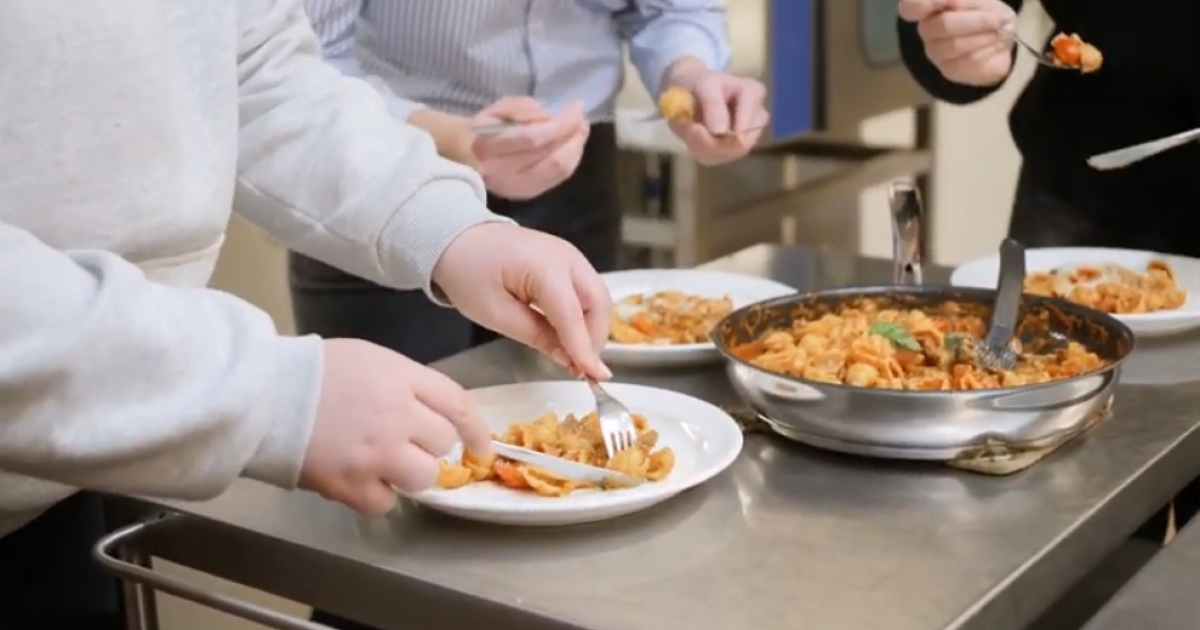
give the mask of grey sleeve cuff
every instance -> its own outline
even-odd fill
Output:
[[[270,418],[266,433],[242,474],[246,477],[289,490],[297,486],[304,461],[315,424],[324,368],[323,344],[319,336],[279,337],[275,377],[272,395],[264,396],[264,404],[270,407],[259,411]]]
[[[424,184],[385,225],[380,235],[377,247],[380,261],[390,285],[402,288],[421,288],[436,302],[445,306],[449,305],[443,294],[433,286],[432,275],[434,268],[447,248],[455,239],[469,228],[486,223],[511,222],[512,220],[490,212],[485,205],[486,196],[481,186],[470,185],[460,179],[441,179]]]

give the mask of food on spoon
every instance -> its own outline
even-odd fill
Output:
[[[824,315],[796,319],[789,328],[770,329],[751,341],[732,348],[732,355],[768,371],[811,380],[865,388],[924,391],[986,390],[1050,382],[1101,369],[1110,363],[1079,343],[1071,341],[1037,348],[1018,348],[1018,360],[1012,370],[994,371],[981,367],[972,357],[972,349],[985,337],[987,310],[977,305],[951,302],[920,309],[895,307],[891,301],[862,297]]]
[[[692,94],[685,89],[677,86],[671,86],[662,92],[658,102],[660,114],[667,120],[678,123],[689,123],[695,119],[695,100]]]
[[[1124,315],[1182,309],[1188,298],[1188,293],[1177,285],[1173,268],[1164,260],[1150,260],[1142,273],[1118,264],[1084,264],[1027,274],[1024,284],[1024,292],[1032,294],[1065,299],[1109,314]]]
[[[1083,41],[1077,34],[1060,33],[1051,40],[1051,55],[1056,64],[1065,67],[1079,70],[1085,74],[1094,72],[1100,68],[1103,62],[1103,56],[1096,47]]]
[[[613,308],[610,314],[610,340],[618,343],[635,344],[672,345],[702,343],[707,342],[714,326],[734,309],[731,297],[712,298],[675,291],[662,291],[649,294],[635,294],[621,299]]]
[[[495,438],[504,443],[525,448],[566,460],[612,470],[649,481],[657,481],[668,477],[675,464],[674,452],[668,446],[656,449],[658,434],[641,414],[632,414],[638,438],[633,447],[620,451],[612,459],[608,458],[598,416],[593,412],[581,417],[568,414],[561,421],[555,413],[548,412],[532,422],[512,424],[504,435]],[[454,489],[480,482],[493,482],[510,489],[530,492],[547,497],[564,497],[577,490],[612,490],[615,486],[597,487],[591,484],[564,479],[537,467],[496,456],[483,458],[465,449],[459,462],[441,460],[437,488]]]

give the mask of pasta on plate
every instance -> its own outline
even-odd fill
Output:
[[[1114,264],[1090,264],[1027,274],[1024,285],[1024,291],[1031,294],[1061,298],[1107,313],[1120,315],[1137,314],[1181,309],[1187,300],[1187,292],[1176,284],[1174,270],[1166,261],[1152,259],[1142,272]]]
[[[607,455],[598,417],[594,412],[580,417],[569,414],[560,421],[556,413],[548,412],[532,422],[512,424],[504,435],[495,437],[500,442],[522,447],[571,461],[616,471],[649,481],[658,481],[667,477],[675,466],[675,453],[668,447],[657,448],[658,434],[641,414],[633,415],[638,438],[634,446],[619,452],[610,460]],[[484,458],[464,449],[460,462],[441,461],[437,488],[454,489],[480,482],[493,482],[510,489],[529,492],[548,497],[564,497],[578,490],[609,490],[615,487],[598,488],[593,485],[561,478],[537,467],[495,456]]]
[[[1018,362],[1011,371],[990,371],[979,367],[973,359],[973,351],[986,332],[985,314],[977,307],[952,302],[921,309],[892,308],[871,299],[863,299],[815,318],[797,318],[789,329],[768,330],[752,341],[731,348],[734,356],[768,371],[815,381],[867,388],[920,391],[979,390],[1023,386],[1068,378],[1102,368],[1110,363],[1076,341],[1048,344],[1043,348],[1018,348]]]
[[[633,344],[671,345],[704,343],[709,341],[709,335],[716,324],[733,310],[733,300],[729,297],[712,298],[675,291],[663,291],[650,294],[635,294],[620,300],[613,308],[610,315],[610,340],[618,343]]]

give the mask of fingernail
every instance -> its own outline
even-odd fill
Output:
[[[613,374],[611,370],[602,362],[598,364],[598,368],[597,372],[602,380],[607,380],[612,378]]]

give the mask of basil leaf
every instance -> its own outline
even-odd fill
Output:
[[[892,343],[892,345],[899,349],[921,352],[922,348],[920,344],[911,334],[906,328],[899,324],[892,322],[878,322],[873,324],[870,330],[870,334],[877,335],[883,337]]]
[[[966,335],[959,333],[949,333],[944,338],[944,347],[947,352],[952,354],[957,352],[961,348],[963,343],[966,339]]]

